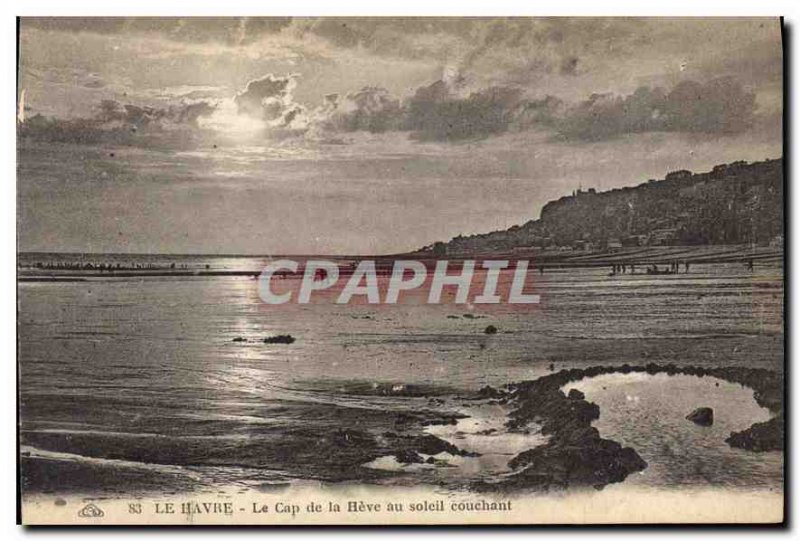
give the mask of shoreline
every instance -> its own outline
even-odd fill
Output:
[[[534,487],[543,489],[591,486],[598,489],[612,483],[622,482],[629,475],[646,468],[647,464],[634,449],[602,437],[592,423],[602,413],[597,405],[586,400],[583,393],[573,389],[566,395],[561,389],[569,383],[605,374],[647,373],[651,375],[663,373],[670,375],[710,376],[753,389],[755,401],[774,415],[766,422],[754,424],[742,431],[732,433],[725,441],[728,445],[752,452],[784,451],[784,419],[783,375],[766,369],[733,367],[716,368],[650,363],[643,366],[622,365],[567,369],[532,380],[508,385],[503,389],[483,388],[484,394],[517,406],[506,425],[512,430],[520,430],[534,420],[542,425],[542,433],[551,436],[546,444],[519,454],[509,463],[516,472],[497,482],[480,482],[473,485],[480,491],[503,491]]]
[[[592,424],[601,414],[600,408],[575,389],[565,394],[562,388],[569,383],[605,374],[641,373],[714,377],[754,389],[754,401],[774,414],[769,420],[732,434],[726,441],[728,445],[752,452],[784,450],[783,376],[777,372],[761,368],[709,368],[650,363],[638,366],[625,364],[566,369],[531,380],[508,384],[500,388],[486,386],[471,395],[453,395],[454,399],[471,403],[500,404],[510,408],[504,423],[510,433],[524,433],[533,422],[541,428],[541,434],[549,437],[546,442],[509,457],[510,471],[492,479],[477,479],[446,483],[435,475],[419,478],[412,484],[424,487],[429,485],[462,493],[503,494],[524,491],[539,493],[586,488],[600,489],[615,483],[621,483],[631,474],[649,467],[635,449],[601,437]],[[343,423],[328,437],[333,453],[329,467],[340,474],[302,477],[287,470],[288,484],[316,482],[334,486],[361,483],[365,486],[378,486],[389,480],[404,478],[408,471],[389,472],[364,469],[366,464],[381,457],[390,456],[404,466],[427,463],[431,467],[443,465],[434,456],[444,452],[455,457],[482,456],[462,449],[456,444],[426,432],[426,426],[455,423],[468,416],[461,411],[387,411],[381,414],[387,418],[378,425],[369,428]],[[105,459],[102,452],[97,458],[77,455],[64,466],[77,479],[83,479],[84,490],[92,487],[91,478],[111,479],[123,474],[129,477],[141,469],[175,467],[199,474],[204,465],[190,460],[175,464],[149,463],[144,457],[127,469]],[[58,486],[47,481],[63,467],[46,455],[56,453],[43,451],[43,456],[24,452],[21,458],[23,472],[28,472],[23,481],[23,492],[30,494],[59,494]],[[115,497],[114,493],[99,487],[95,493]],[[130,493],[141,495],[150,491],[134,489]],[[283,469],[280,463],[274,463],[277,472]],[[149,476],[141,479],[147,485]],[[110,440],[108,449],[115,449]]]

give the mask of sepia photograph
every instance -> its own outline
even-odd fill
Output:
[[[22,16],[17,19],[16,156],[17,463],[19,519],[23,525],[295,525],[786,524],[785,258],[787,170],[784,160],[785,21],[774,17],[376,17]]]

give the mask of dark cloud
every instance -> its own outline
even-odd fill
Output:
[[[403,123],[404,111],[399,100],[392,97],[386,89],[375,87],[364,87],[360,91],[348,94],[340,101],[336,95],[326,96],[326,108],[329,112],[324,117],[324,128],[345,132],[364,131],[375,133],[400,130]]]
[[[566,141],[600,141],[637,133],[656,132],[704,133],[724,136],[749,130],[756,116],[755,97],[733,78],[725,77],[703,82],[683,81],[668,90],[658,87],[641,87],[629,95],[595,94],[577,104],[569,104],[554,96],[532,99],[519,86],[494,86],[470,92],[464,90],[458,80],[447,82],[442,80],[420,87],[406,99],[397,98],[384,88],[369,86],[341,97],[336,94],[327,95],[321,108],[311,109],[294,101],[293,94],[298,75],[267,75],[250,81],[233,99],[237,112],[265,122],[265,135],[274,136],[278,131],[288,137],[310,133],[324,138],[337,133],[360,132],[407,132],[414,140],[452,142],[483,139],[508,133],[533,129],[551,132],[555,139]],[[21,135],[46,140],[83,142],[128,141],[145,134],[155,134],[169,130],[198,128],[199,119],[213,115],[217,106],[204,99],[163,107],[125,104],[112,100],[102,100],[95,115],[88,118],[64,120],[34,116],[20,126]]]
[[[341,99],[334,95],[327,97],[325,105],[319,113],[319,122],[326,131],[350,132],[361,131],[376,133],[391,131],[407,131],[414,139],[428,141],[456,141],[483,138],[505,132],[511,127],[521,104],[521,91],[515,88],[503,87],[493,87],[461,97],[453,92],[450,85],[441,80],[420,88],[409,98],[403,101],[393,97],[386,89],[375,87],[366,87]]]
[[[100,101],[96,112],[93,116],[86,118],[62,119],[38,114],[25,119],[19,126],[19,137],[40,141],[86,144],[108,143],[106,144],[135,144],[144,138],[178,130],[184,134],[198,129],[198,119],[209,116],[216,110],[215,106],[205,101],[168,106],[163,108],[125,104],[109,99]]]
[[[216,107],[204,101],[169,106],[162,108],[129,104],[122,104],[114,100],[102,100],[99,106],[99,111],[93,119],[101,124],[106,124],[118,122],[126,126],[141,128],[156,124],[163,126],[170,124],[197,127],[198,118],[210,116]]]
[[[493,87],[462,97],[452,95],[447,84],[441,80],[433,84],[419,89],[406,103],[407,115],[406,127],[411,131],[414,138],[421,140],[454,141],[469,139],[477,139],[500,134],[508,130],[514,120],[520,103],[521,90],[509,87]]]
[[[385,89],[367,87],[337,103],[325,117],[325,128],[337,131],[409,131],[412,138],[425,141],[456,141],[487,138],[508,132],[536,128],[552,131],[557,139],[575,141],[598,141],[634,133],[661,132],[703,133],[721,135],[738,134],[750,128],[756,115],[754,95],[746,90],[734,78],[724,77],[705,82],[682,81],[668,91],[661,88],[640,87],[631,95],[595,94],[573,106],[552,95],[538,100],[526,97],[521,88],[513,86],[494,86],[465,95],[443,80],[418,88],[412,96],[403,101],[392,98]]]
[[[668,92],[660,88],[641,87],[629,96],[619,96],[608,94],[594,94],[588,99],[571,108],[560,118],[552,120],[559,137],[569,140],[598,140],[607,139],[631,133],[654,132],[676,132],[726,134],[740,133],[751,126],[755,113],[755,95],[746,91],[734,78],[724,77],[701,83],[693,81],[682,81]]]

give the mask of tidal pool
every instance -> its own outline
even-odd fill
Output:
[[[649,465],[646,469],[627,478],[625,484],[665,487],[682,486],[721,486],[780,490],[782,486],[783,452],[754,452],[730,447],[725,441],[731,432],[744,430],[754,423],[768,420],[772,413],[755,402],[752,389],[716,378],[681,375],[632,373],[628,374],[607,374],[567,384],[562,390],[578,389],[584,393],[587,400],[600,406],[600,418],[593,423],[603,437],[634,448]],[[698,426],[685,417],[697,407],[711,407],[714,411],[714,424],[708,427]]]

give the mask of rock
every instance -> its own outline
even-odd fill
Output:
[[[290,335],[277,335],[263,338],[263,342],[269,344],[291,344],[295,342],[295,338]]]
[[[570,389],[570,390],[567,396],[569,399],[576,400],[581,400],[585,398],[585,394],[579,390],[577,389]]]
[[[481,399],[496,399],[505,396],[505,393],[488,385],[481,388],[477,393],[477,397]]]
[[[698,425],[703,426],[709,426],[713,425],[714,419],[713,413],[713,409],[709,407],[702,407],[696,409],[687,415],[686,419],[691,421]]]
[[[549,437],[547,443],[521,453],[508,462],[513,472],[498,479],[481,481],[471,484],[475,490],[498,491],[525,489],[550,490],[571,487],[592,487],[599,489],[610,483],[622,482],[631,473],[645,469],[648,465],[635,450],[602,438],[592,422],[600,417],[599,406],[586,401],[577,389],[565,394],[563,390],[569,383],[600,375],[613,373],[686,374],[700,377],[710,376],[752,388],[755,401],[776,415],[765,423],[757,423],[742,432],[732,433],[726,441],[730,446],[755,451],[775,451],[784,449],[783,374],[763,369],[739,367],[711,368],[650,363],[645,366],[594,366],[551,372],[534,380],[524,381],[506,386],[506,402],[515,406],[505,426],[509,432],[524,433],[531,422],[539,424],[541,433]],[[693,412],[686,418],[704,426],[713,425],[713,409],[705,407]]]
[[[416,452],[412,450],[405,449],[403,450],[397,451],[394,455],[398,462],[405,464],[421,463],[425,462],[420,455]]]
[[[780,451],[784,449],[784,415],[779,415],[765,422],[760,423],[756,423],[747,429],[739,432],[733,432],[725,441],[732,447],[744,449],[755,452],[774,451]]]
[[[465,456],[481,456],[476,453],[470,453],[462,450],[450,443],[432,435],[424,435],[414,439],[412,445],[417,452],[428,455],[436,455],[443,452],[446,452],[452,455]]]
[[[245,342],[247,341],[246,338],[242,337],[236,337],[231,341],[236,342]]]
[[[571,487],[590,486],[598,489],[608,484],[622,482],[629,474],[646,469],[647,463],[631,448],[623,447],[616,442],[603,439],[588,430],[581,441],[558,442],[554,441],[539,447],[521,453],[509,462],[509,466],[519,471],[508,477],[499,486],[513,488],[531,487],[547,490],[554,488],[562,489]],[[479,490],[487,487],[476,486]]]
[[[497,333],[498,331],[497,327],[493,325],[489,325],[484,329],[485,334],[487,334],[492,335]]]

